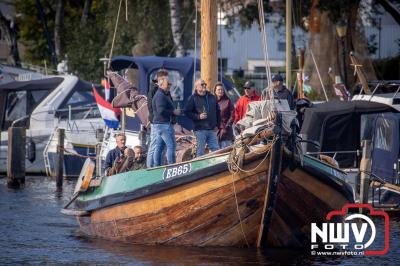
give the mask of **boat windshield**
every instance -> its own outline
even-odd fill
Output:
[[[178,71],[174,70],[169,70],[168,68],[168,74],[169,82],[171,83],[171,87],[170,90],[171,96],[174,102],[178,104],[182,104],[182,102],[184,99],[184,78],[182,74]],[[149,77],[149,84],[152,84],[153,80],[155,80],[158,69],[152,72]]]
[[[36,106],[49,94],[49,90],[45,89],[41,90],[36,90],[28,91],[24,90],[18,91],[11,91],[7,93],[7,97],[5,110],[4,121],[2,126],[2,130],[6,130],[10,125],[11,127],[12,122],[18,119],[29,116],[33,111]],[[23,126],[28,126],[28,118]]]
[[[101,116],[97,106],[93,93],[92,89],[87,89],[77,88],[79,89],[74,89],[73,93],[69,95],[57,111],[56,114],[59,119],[70,119],[74,120],[79,119],[98,118],[102,117]]]
[[[235,87],[233,87],[230,89],[226,88],[226,84],[225,86],[226,90],[228,96],[234,105],[236,103],[240,96],[240,94]],[[201,73],[198,69],[196,72],[195,79],[196,80],[201,78]],[[209,89],[211,90],[214,88],[212,87]],[[194,80],[193,83],[194,85]],[[225,82],[224,83],[225,85]]]

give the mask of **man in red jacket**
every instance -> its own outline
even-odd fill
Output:
[[[254,82],[253,82],[249,80],[244,84],[244,95],[239,98],[236,104],[235,111],[235,121],[234,119],[235,124],[241,119],[245,116],[248,104],[253,101],[259,101],[261,97],[256,94],[256,88]]]

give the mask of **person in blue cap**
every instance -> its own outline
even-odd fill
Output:
[[[283,84],[283,77],[279,74],[275,74],[272,78],[272,84],[274,99],[278,99],[287,100],[289,106],[292,111],[295,107],[294,99],[292,94]],[[267,91],[265,89],[263,92],[263,97],[264,99],[268,99]]]

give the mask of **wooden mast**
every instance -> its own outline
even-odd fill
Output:
[[[217,48],[217,1],[213,0],[201,0],[201,78],[207,83],[207,87],[210,91],[218,79],[218,71]]]
[[[286,0],[286,84],[290,91],[291,73],[292,53],[292,13],[291,15],[292,7],[292,0]]]

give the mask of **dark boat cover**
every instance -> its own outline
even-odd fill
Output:
[[[59,77],[54,77],[52,78],[40,79],[36,80],[24,81],[16,81],[7,83],[0,86],[0,92],[7,90],[7,91],[18,90],[42,90],[46,89],[51,90],[57,87],[64,79]]]
[[[389,106],[380,103],[365,101],[353,101],[349,102],[339,101],[332,101],[315,105],[311,108],[306,109],[304,117],[304,121],[300,133],[304,139],[318,142],[320,146],[319,148],[311,144],[306,144],[306,151],[314,152],[347,151],[354,151],[360,148],[360,139],[361,115],[366,114],[388,112],[396,111]],[[354,154],[342,154],[335,157],[341,167],[350,166],[354,161]]]
[[[147,96],[151,84],[150,83],[151,77],[155,74],[157,70],[163,68],[169,71],[178,71],[183,79],[183,99],[180,100],[181,107],[183,110],[184,105],[191,94],[192,94],[194,81],[193,81],[195,65],[193,57],[181,57],[177,58],[173,57],[145,56],[140,57],[124,56],[117,56],[112,58],[111,65],[112,70],[119,71],[129,68],[137,69],[139,76],[138,85],[140,94]],[[139,119],[126,116],[126,129],[136,131],[140,129],[140,123]],[[189,130],[193,128],[192,121],[184,116],[177,116],[177,123]],[[223,79],[222,81],[228,93],[234,87],[227,80]],[[196,72],[200,70],[200,60],[196,59]],[[213,85],[209,84],[210,89],[212,89]]]

